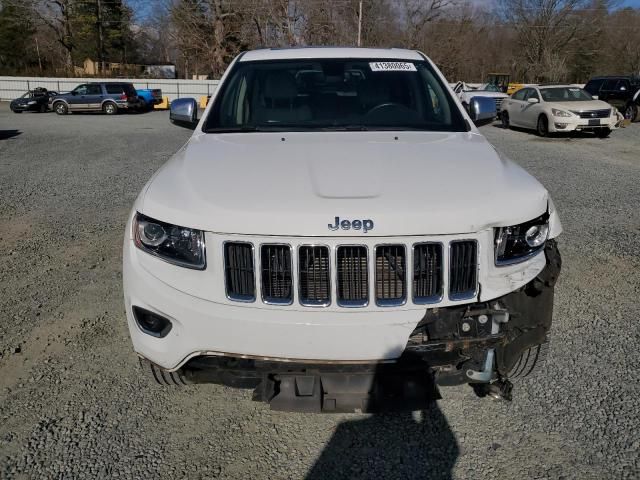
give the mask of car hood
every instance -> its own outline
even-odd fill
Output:
[[[497,153],[484,137],[475,133],[404,132],[300,132],[294,133],[196,134],[149,182],[137,204],[142,213],[156,219],[183,226],[224,233],[294,236],[344,236],[363,235],[363,231],[327,229],[337,218],[351,220],[372,220],[375,226],[365,235],[372,236],[446,234],[475,232],[489,227],[521,223],[542,214],[547,209],[548,193],[538,182],[521,168]]]
[[[613,107],[606,102],[599,100],[592,100],[590,101],[580,101],[558,102],[546,102],[547,105],[554,108],[558,108],[566,110],[575,111],[588,111],[593,110],[612,109]]]

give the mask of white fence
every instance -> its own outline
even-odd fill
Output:
[[[25,77],[0,76],[0,100],[10,100],[20,96],[30,89],[40,87],[59,92],[66,92],[71,90],[76,86],[82,83],[102,81],[115,81],[130,82],[137,88],[158,88],[162,89],[163,95],[168,97],[170,101],[177,98],[186,97],[196,97],[211,95],[217,87],[219,80],[199,80],[165,79],[87,78]]]

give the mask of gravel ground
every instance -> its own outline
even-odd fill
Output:
[[[0,116],[0,478],[165,478],[169,479],[248,478],[560,478],[591,479],[640,477],[639,336],[640,260],[640,124],[613,133],[607,141],[585,136],[541,139],[529,133],[486,126],[481,130],[496,146],[539,178],[550,190],[566,227],[560,243],[565,265],[556,292],[556,310],[549,361],[537,375],[516,388],[512,404],[477,399],[467,387],[442,388],[443,399],[427,411],[392,415],[311,415],[278,413],[250,400],[250,393],[207,384],[174,390],[154,385],[140,371],[127,334],[121,294],[121,241],[127,212],[146,179],[189,137],[189,131],[169,125],[166,112],[110,117],[98,115],[11,114],[3,103]]]

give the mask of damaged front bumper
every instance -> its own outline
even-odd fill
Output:
[[[549,240],[545,248],[546,266],[532,281],[515,291],[490,301],[450,307],[428,309],[414,330],[401,357],[393,361],[374,363],[319,363],[287,362],[223,356],[200,356],[192,358],[177,371],[167,371],[143,359],[142,366],[150,369],[158,382],[170,384],[215,383],[234,387],[254,389],[254,400],[269,402],[275,410],[316,412],[368,412],[419,409],[438,397],[437,385],[456,385],[465,383],[482,386],[508,381],[515,372],[523,373],[523,355],[527,357],[527,369],[530,364],[531,351],[547,343],[552,320],[554,289],[561,267],[561,259],[555,240]]]

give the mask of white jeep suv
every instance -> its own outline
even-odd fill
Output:
[[[123,270],[125,306],[133,345],[144,366],[162,383],[216,383],[254,389],[254,399],[269,402],[274,409],[324,412],[416,408],[437,394],[436,385],[471,383],[478,394],[509,398],[512,378],[530,373],[544,348],[552,320],[553,288],[561,265],[555,239],[563,230],[547,190],[524,170],[497,152],[477,130],[472,120],[496,116],[492,99],[471,100],[471,116],[465,111],[434,64],[420,52],[396,49],[303,48],[260,50],[243,53],[232,62],[199,122],[194,99],[174,100],[170,113],[173,123],[195,129],[191,138],[149,181],[136,200],[125,231]]]

